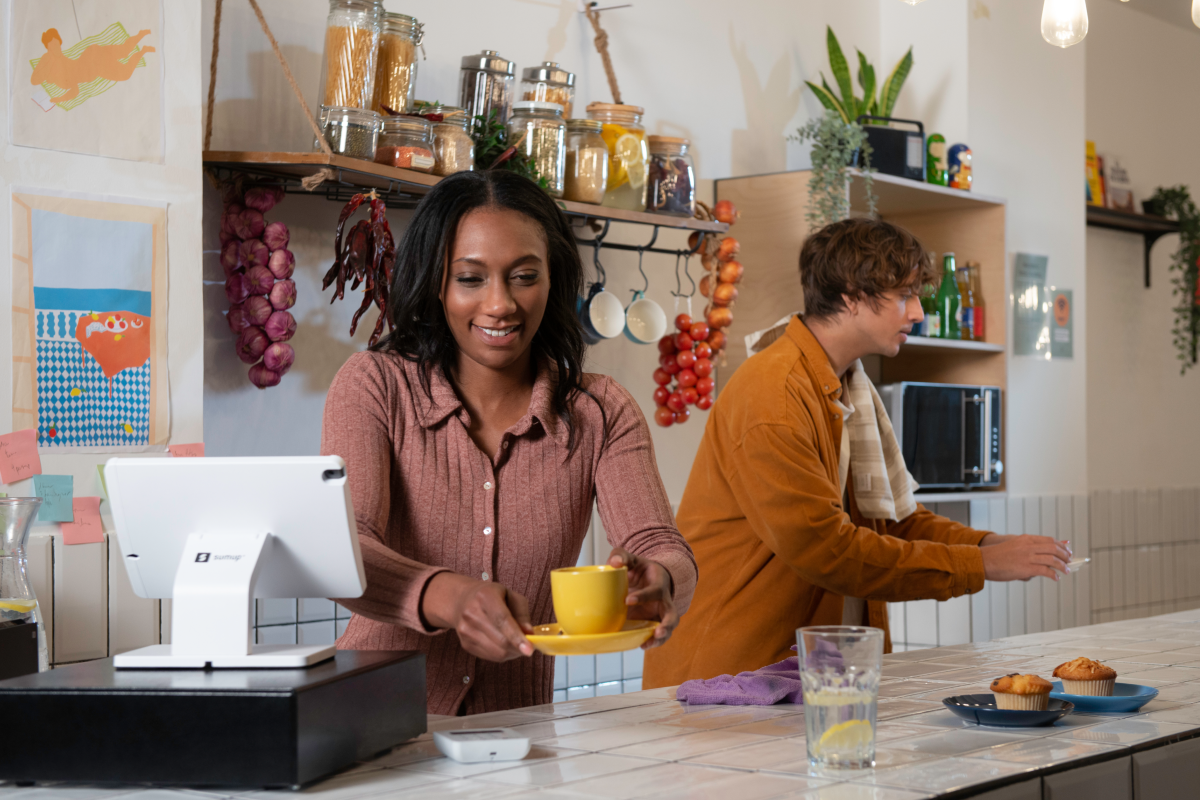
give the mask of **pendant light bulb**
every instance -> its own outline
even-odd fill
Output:
[[[1200,27],[1200,0],[1193,0],[1191,14],[1193,23],[1198,27]]]
[[[925,1],[923,0],[904,0],[902,1],[912,6],[914,6],[920,3]]]
[[[1045,41],[1053,45],[1064,48],[1078,43],[1084,39],[1088,30],[1088,18],[1085,0],[1045,0],[1041,21],[1041,32]]]

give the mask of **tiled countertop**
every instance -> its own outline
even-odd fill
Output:
[[[760,707],[690,706],[674,701],[674,689],[659,689],[462,718],[430,717],[430,730],[504,725],[527,733],[535,743],[528,757],[521,762],[461,764],[440,756],[429,734],[299,793],[283,791],[205,792],[186,790],[106,789],[61,785],[24,789],[0,785],[2,800],[198,800],[233,797],[260,800],[306,797],[328,800],[436,798],[624,798],[744,800],[791,797],[830,800],[904,800],[985,790],[1036,776],[1122,756],[1200,734],[1200,610],[886,656],[879,709],[877,766],[871,770],[810,774],[806,757],[803,706]],[[980,728],[945,711],[940,701],[948,695],[986,691],[992,677],[1017,670],[1049,676],[1055,665],[1082,654],[1111,663],[1121,680],[1160,687],[1160,695],[1137,714],[1070,714],[1050,728]]]

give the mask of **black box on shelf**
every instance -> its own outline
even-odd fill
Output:
[[[36,673],[38,669],[38,623],[13,622],[0,622],[0,680]]]
[[[0,682],[0,717],[19,727],[21,747],[0,748],[0,779],[20,782],[67,781],[100,784],[139,784],[226,787],[300,787],[383,752],[426,731],[425,654],[412,652],[339,651],[335,658],[307,669],[203,670],[114,669],[111,659],[82,663]]]
[[[863,127],[872,151],[870,158],[870,167],[881,173],[925,182],[925,144],[923,124],[918,121],[866,115],[860,115],[857,120]],[[893,123],[916,126],[916,131],[892,127]],[[869,120],[883,121],[885,125],[869,125]]]

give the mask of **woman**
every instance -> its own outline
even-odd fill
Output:
[[[536,653],[524,635],[551,618],[550,570],[576,564],[596,499],[613,551],[608,563],[630,567],[629,617],[662,620],[646,647],[665,643],[690,601],[697,574],[691,552],[674,525],[644,418],[628,392],[607,376],[582,373],[584,346],[574,307],[583,285],[583,269],[568,221],[535,184],[510,172],[492,171],[457,174],[442,181],[421,201],[399,246],[388,313],[395,330],[372,351],[354,355],[337,374],[326,400],[322,452],[345,458],[369,585],[363,597],[338,601],[355,613],[338,647],[349,649],[418,650],[426,653],[429,713],[470,714],[551,702],[554,660]]]

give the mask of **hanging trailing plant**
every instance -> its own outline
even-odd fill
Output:
[[[812,142],[808,205],[805,218],[810,230],[814,231],[828,224],[846,219],[850,216],[849,186],[853,174],[851,170],[861,152],[864,167],[858,171],[864,181],[869,215],[876,216],[876,205],[870,161],[871,149],[863,127],[855,122],[846,120],[831,109],[824,116],[810,120],[787,139],[800,143]]]
[[[1196,365],[1200,338],[1200,221],[1200,212],[1185,185],[1167,188],[1159,187],[1146,205],[1148,211],[1177,221],[1180,225],[1180,249],[1173,254],[1170,269],[1172,273],[1173,295],[1180,299],[1175,311],[1173,331],[1174,345],[1181,364],[1181,374]]]

